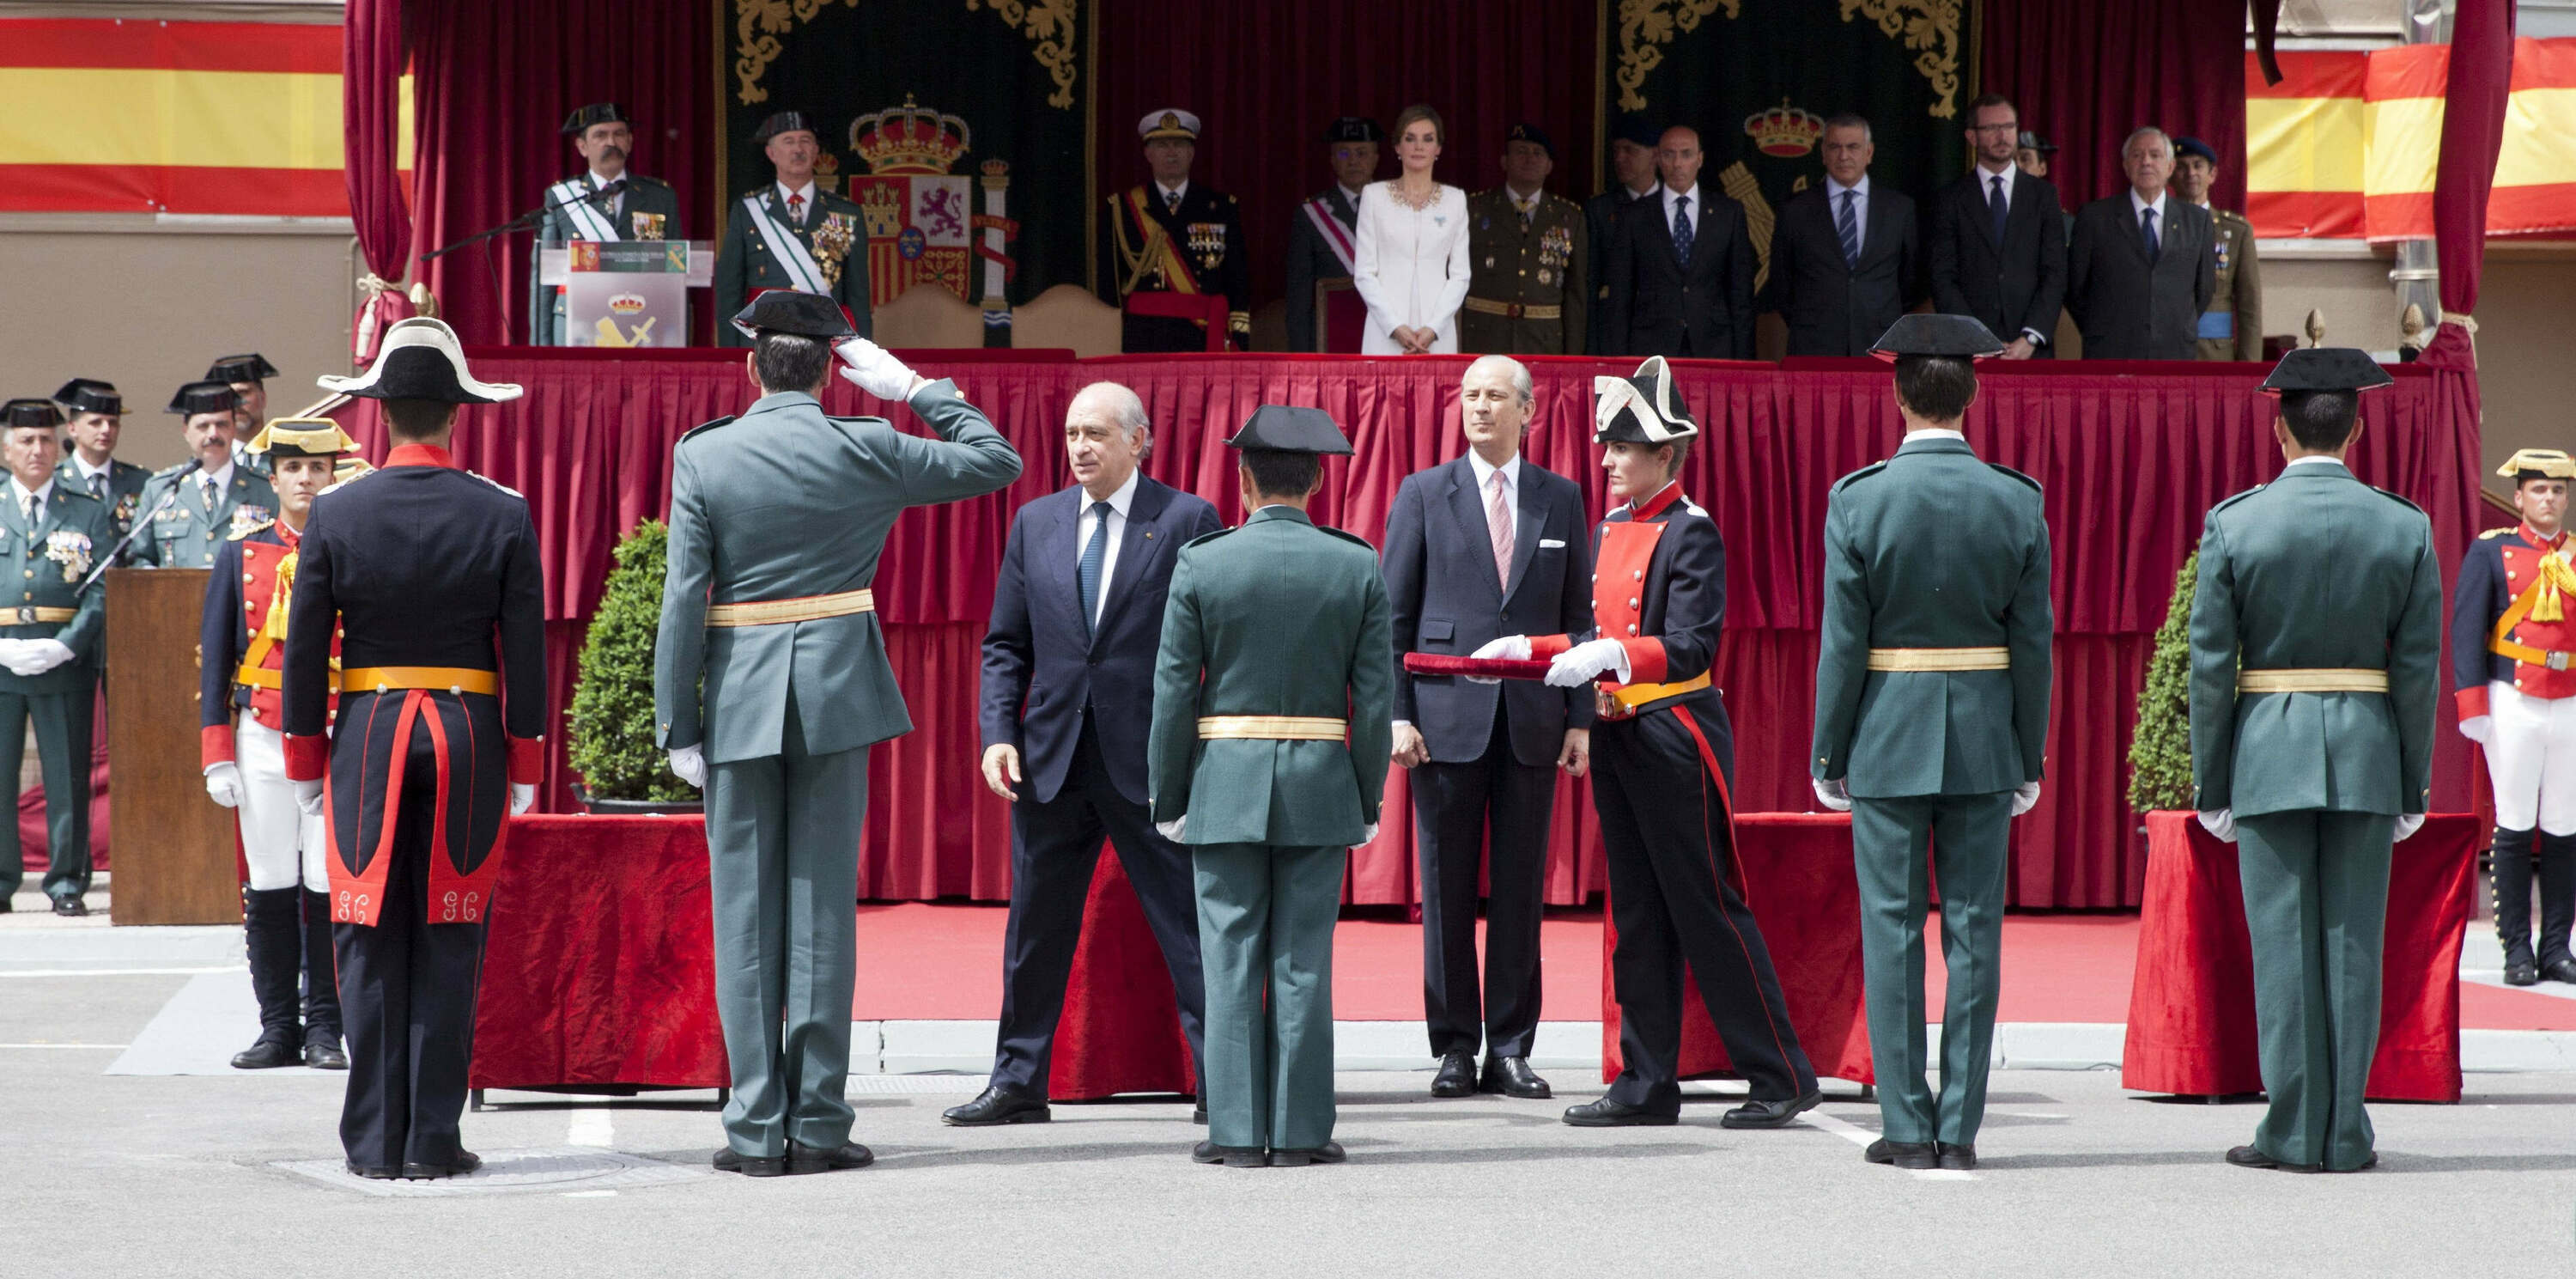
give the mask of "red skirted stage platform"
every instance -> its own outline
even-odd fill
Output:
[[[2122,1085],[2138,1091],[2191,1095],[2228,1095],[2261,1092],[2249,939],[2235,847],[2212,838],[2187,811],[2149,814],[2149,874],[2126,1032]],[[2475,892],[2477,856],[2486,829],[2474,814],[2433,814],[2416,835],[2395,847],[2385,931],[2381,1030],[2365,1094],[2375,1100],[2455,1102],[2461,1098],[2459,958]]]
[[[1241,515],[1226,436],[1261,402],[1320,405],[1342,422],[1358,452],[1329,466],[1319,518],[1374,539],[1402,476],[1460,455],[1456,385],[1465,357],[1129,356],[1075,362],[1040,352],[921,352],[910,357],[924,374],[954,377],[1027,459],[1025,477],[1002,495],[903,517],[874,586],[888,647],[920,729],[875,753],[860,883],[864,899],[1005,898],[1009,863],[1006,807],[977,780],[976,682],[993,578],[1013,509],[1065,484],[1061,416],[1073,393],[1090,380],[1118,379],[1141,394],[1155,427],[1149,473]],[[2016,823],[2011,900],[2020,907],[2123,907],[2140,903],[2146,852],[2122,799],[2134,704],[2174,577],[2215,500],[2269,479],[2280,465],[2259,365],[2038,362],[1990,366],[1965,428],[1982,455],[2045,484],[2056,559],[2057,673],[2048,785],[2037,811]],[[1719,522],[1730,556],[1728,627],[1716,671],[1737,732],[1735,796],[1746,810],[1804,811],[1821,581],[1821,519],[1832,480],[1891,453],[1901,432],[1884,366],[1869,361],[1792,361],[1785,365],[1680,362],[1678,379],[1705,433],[1684,467],[1688,490]],[[753,397],[738,351],[623,352],[497,348],[471,352],[478,376],[527,385],[524,400],[467,411],[456,449],[466,465],[530,495],[546,555],[555,705],[568,705],[575,655],[621,531],[667,508],[672,443],[690,426],[737,411]],[[2447,567],[2473,535],[2478,442],[2467,375],[2401,366],[2392,390],[2367,397],[2357,472],[2425,506]],[[1582,482],[1597,516],[1606,506],[1589,429],[1592,377],[1631,371],[1634,362],[1540,357],[1529,458]],[[1381,839],[1355,855],[1347,896],[1356,903],[1418,900],[1403,773],[1397,772]],[[1601,888],[1600,851],[1583,784],[1560,783],[1547,892],[1550,903],[1580,902]],[[2446,732],[2437,749],[2434,807],[2471,808],[2465,746]],[[826,399],[833,412],[886,412],[838,381]],[[365,406],[350,413],[352,427],[380,455],[383,435]],[[557,758],[547,805],[569,809],[571,780]],[[898,407],[898,428],[922,429]]]

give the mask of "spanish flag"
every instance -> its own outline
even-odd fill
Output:
[[[332,25],[28,18],[0,21],[0,153],[0,210],[346,217],[341,106],[342,28]],[[410,167],[409,91],[402,124],[404,168]]]

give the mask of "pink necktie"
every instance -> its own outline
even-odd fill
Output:
[[[1504,473],[1498,470],[1492,474],[1488,507],[1488,523],[1499,583],[1508,586],[1514,550],[1513,513],[1506,494]]]

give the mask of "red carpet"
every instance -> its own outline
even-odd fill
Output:
[[[855,1015],[862,1020],[992,1020],[999,1015],[1003,907],[908,903],[860,907]],[[2006,920],[2002,1021],[2120,1023],[2127,1017],[2138,921],[2130,915],[2012,915]],[[1336,930],[1335,1016],[1344,1021],[1409,1021],[1421,1016],[1421,938],[1419,925],[1375,919],[1345,919]],[[1598,910],[1551,910],[1544,928],[1543,1008],[1547,1020],[1592,1021],[1600,1019],[1601,919]],[[2576,1000],[2469,983],[2462,986],[2462,1026],[2469,1029],[2576,1030]],[[1936,1012],[1944,979],[1936,935],[1926,935],[1927,985]]]

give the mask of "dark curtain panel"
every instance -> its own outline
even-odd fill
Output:
[[[1514,122],[1536,123],[1549,133],[1559,154],[1549,189],[1581,201],[1592,189],[1599,14],[1595,4],[1552,0],[1247,0],[1181,5],[1139,0],[1099,0],[1095,189],[1099,200],[1147,178],[1136,122],[1148,112],[1169,107],[1191,110],[1204,121],[1193,178],[1240,199],[1257,305],[1281,296],[1292,215],[1298,203],[1331,183],[1320,136],[1337,115],[1373,115],[1384,128],[1409,103],[1428,102],[1449,126],[1437,177],[1472,192],[1500,184],[1504,135]],[[1380,178],[1396,175],[1392,145],[1382,147]]]
[[[2212,201],[2221,208],[2243,208],[2246,0],[2167,0],[2152,4],[2070,3],[2065,0],[1984,0],[1979,90],[2012,96],[2025,126],[2060,145],[2049,175],[2069,207],[2125,189],[2118,149],[2131,130],[2149,124],[2209,142],[2222,159]]]

